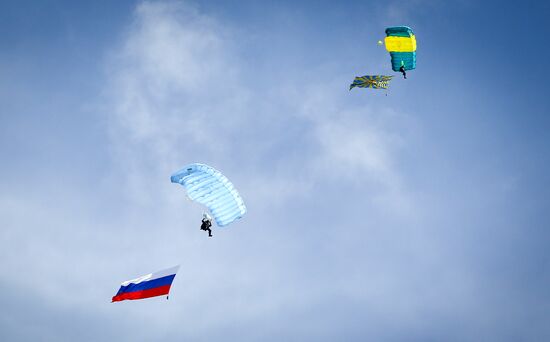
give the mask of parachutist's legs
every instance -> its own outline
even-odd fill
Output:
[[[207,228],[208,234],[209,232],[209,237],[212,237],[212,232],[210,228]]]

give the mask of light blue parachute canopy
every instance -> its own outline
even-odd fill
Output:
[[[207,165],[198,163],[193,163],[171,175],[171,183],[179,183],[185,188],[190,199],[206,206],[212,214],[218,226],[223,227],[240,218],[246,213],[246,208],[244,202],[231,182],[221,173],[215,169]]]

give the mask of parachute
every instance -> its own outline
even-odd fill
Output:
[[[412,70],[416,68],[416,38],[411,28],[404,26],[399,26],[397,27],[388,27],[385,31],[387,36],[385,39],[385,44],[387,51],[391,54],[392,71],[400,71],[401,66],[403,66],[405,70]]]
[[[221,173],[215,169],[205,164],[194,163],[172,174],[171,179],[171,183],[179,183],[187,190],[187,194],[190,199],[206,206],[212,214],[218,226],[223,227],[242,217],[246,212],[245,204],[237,191],[229,180]]]
[[[372,76],[366,75],[367,76],[355,77],[354,82],[350,86],[350,90],[355,87],[363,88],[382,89],[387,89],[390,81],[394,76],[376,75]]]

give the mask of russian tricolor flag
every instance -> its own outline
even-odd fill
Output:
[[[168,295],[170,290],[171,285],[179,268],[179,265],[174,267],[146,275],[140,277],[135,279],[123,282],[117,294],[112,298],[112,302],[127,300],[143,299],[157,296]]]

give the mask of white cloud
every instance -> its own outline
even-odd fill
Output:
[[[43,256],[30,266],[28,275],[10,284],[17,286],[40,274],[48,272],[56,280],[35,291],[41,296],[61,301],[67,311],[80,303],[71,290],[75,288],[88,293],[89,311],[109,317],[143,320],[159,329],[167,327],[183,336],[199,336],[218,327],[240,326],[263,318],[280,319],[285,311],[297,315],[304,308],[317,306],[335,285],[327,279],[343,271],[333,268],[319,275],[322,285],[302,270],[317,264],[309,258],[314,254],[321,259],[332,259],[335,251],[316,247],[313,238],[300,234],[304,220],[331,238],[337,233],[334,227],[323,221],[323,213],[307,202],[329,197],[325,188],[344,183],[353,188],[374,185],[373,202],[382,196],[403,197],[401,179],[393,164],[393,155],[401,145],[387,112],[379,119],[376,108],[363,109],[348,104],[348,93],[335,92],[341,85],[331,81],[322,86],[300,85],[302,80],[289,79],[288,84],[249,84],[245,80],[254,78],[254,70],[247,67],[235,43],[239,38],[231,29],[186,4],[177,2],[143,2],[137,8],[134,21],[107,60],[108,81],[101,107],[107,118],[113,164],[106,179],[85,196],[80,189],[73,189],[56,203],[41,208],[42,194],[36,199],[10,199],[5,207],[17,217],[25,216],[22,208],[35,212],[33,216],[17,223],[22,226],[38,226],[42,216],[49,216],[49,225],[28,240],[15,229],[2,234],[3,239],[14,243],[0,255],[7,256],[15,249],[31,248],[30,257]],[[170,173],[187,163],[197,161],[212,165],[223,171],[237,186],[250,208],[246,218],[228,230],[216,230],[214,239],[206,240],[198,231],[201,207],[185,200],[184,191],[168,181]],[[128,305],[105,307],[119,282],[178,263],[182,264],[172,300],[186,305],[155,310],[135,311]],[[335,211],[346,210],[346,198],[334,203]],[[138,304],[148,308],[160,305],[157,300]],[[15,271],[20,264],[13,263],[8,270]],[[183,319],[188,325],[174,328]],[[352,195],[364,199],[364,191]],[[67,273],[71,274],[70,280],[63,280]],[[343,240],[333,239],[338,246]],[[103,212],[112,207],[110,215]]]
[[[109,327],[104,339],[152,340],[170,336],[179,339],[222,339],[259,340],[263,332],[281,341],[285,336],[334,339],[333,335],[350,332],[351,336],[383,336],[396,321],[402,332],[414,331],[434,318],[480,312],[479,294],[485,294],[482,271],[470,267],[478,262],[460,244],[474,219],[465,220],[469,209],[458,186],[442,181],[420,195],[408,193],[410,178],[403,167],[422,173],[431,160],[426,155],[413,166],[408,145],[418,146],[414,119],[392,109],[391,97],[367,90],[346,91],[348,79],[337,64],[309,66],[298,74],[289,70],[296,50],[276,47],[285,56],[285,68],[262,61],[274,67],[258,76],[250,58],[260,55],[275,61],[279,57],[256,52],[271,42],[248,39],[246,31],[239,31],[183,2],[140,2],[133,21],[106,60],[107,81],[101,109],[107,119],[112,165],[102,165],[100,175],[78,173],[88,165],[61,170],[56,164],[49,173],[39,167],[30,174],[49,181],[29,182],[28,178],[5,187],[0,199],[1,237],[4,275],[0,281],[4,293],[19,293],[27,299],[20,309],[18,299],[9,298],[10,308],[19,310],[19,314],[0,317],[0,330],[7,326],[16,334],[28,323],[27,312],[47,311],[46,327],[30,334],[60,340],[58,333],[70,329],[66,339]],[[186,200],[183,188],[168,182],[171,171],[196,160],[220,168],[237,186],[250,209],[246,217],[226,229],[216,229],[210,240],[198,228],[202,206]],[[161,299],[113,304],[108,303],[121,281],[180,263],[181,267],[168,302]],[[485,214],[495,204],[490,196],[481,196],[487,189],[499,198],[512,198],[513,187],[495,192],[488,177],[471,183],[476,200],[470,205]],[[365,334],[363,319],[372,324]]]
[[[334,92],[341,86],[332,81],[320,86],[300,85],[299,90],[292,82],[303,83],[293,79],[287,84],[246,84],[253,70],[246,68],[233,40],[239,38],[226,26],[180,3],[144,2],[137,9],[134,23],[110,63],[111,142],[119,171],[126,175],[130,200],[137,201],[143,210],[167,213],[166,223],[192,225],[199,207],[181,204],[185,196],[168,183],[168,176],[174,169],[195,161],[204,162],[220,169],[235,183],[248,204],[249,212],[236,229],[261,230],[265,238],[291,247],[289,254],[281,258],[278,251],[267,248],[255,254],[258,259],[246,265],[255,277],[232,278],[230,260],[235,262],[240,256],[228,257],[221,246],[204,262],[210,266],[210,272],[226,279],[223,286],[203,279],[197,265],[183,265],[189,275],[196,278],[194,293],[201,298],[201,303],[195,303],[196,309],[207,310],[214,322],[223,319],[226,323],[232,318],[216,316],[218,311],[222,316],[233,307],[239,307],[240,320],[280,311],[280,303],[291,302],[313,305],[326,292],[324,287],[306,294],[298,287],[311,285],[310,280],[299,277],[301,285],[283,281],[296,270],[287,266],[304,251],[280,235],[292,227],[279,228],[269,221],[287,224],[294,218],[273,217],[277,211],[274,207],[283,207],[291,211],[296,200],[325,196],[325,185],[345,183],[353,187],[376,186],[372,195],[359,193],[375,202],[385,196],[390,196],[391,210],[396,213],[395,198],[405,198],[400,176],[393,164],[393,153],[400,148],[402,137],[390,127],[398,114],[382,108],[363,108],[347,104],[348,93]],[[266,263],[270,264],[273,284],[277,287],[273,294],[267,295],[262,274]],[[188,243],[185,254],[201,255],[200,246]],[[213,300],[220,308],[214,311],[212,303],[205,298],[209,292],[223,294],[223,299],[214,294]],[[185,223],[177,223],[181,216],[178,212],[186,213]],[[252,245],[260,243],[253,235],[248,242]],[[335,205],[346,209],[345,199]],[[187,301],[195,299],[183,293]],[[249,248],[239,235],[240,243]]]
[[[110,65],[111,77],[112,138],[116,158],[123,168],[131,168],[127,176],[134,199],[146,199],[144,182],[151,177],[169,174],[174,168],[188,162],[203,161],[221,169],[235,172],[238,164],[263,163],[260,167],[248,165],[241,170],[249,174],[236,174],[238,182],[246,189],[245,183],[255,184],[250,196],[275,199],[292,195],[291,189],[298,187],[298,193],[307,192],[312,183],[329,180],[334,169],[362,175],[362,181],[379,183],[395,194],[401,191],[399,176],[392,164],[392,151],[398,147],[396,135],[373,120],[375,108],[366,116],[363,109],[360,115],[340,98],[331,95],[335,88],[305,86],[297,92],[284,93],[285,84],[268,85],[272,90],[261,90],[255,85],[246,85],[239,76],[245,73],[233,40],[238,39],[229,33],[231,29],[200,13],[194,8],[178,2],[144,2],[138,6],[134,23],[128,32],[120,51],[115,53]],[[302,146],[292,146],[287,128],[299,126],[306,132],[301,142],[314,153],[301,153]],[[291,152],[298,152],[266,159],[278,146]],[[299,174],[285,165],[297,165],[309,175]],[[337,180],[356,182],[355,178]],[[265,97],[270,92],[277,95]],[[259,191],[257,184],[264,184]],[[262,83],[261,88],[269,87]]]

